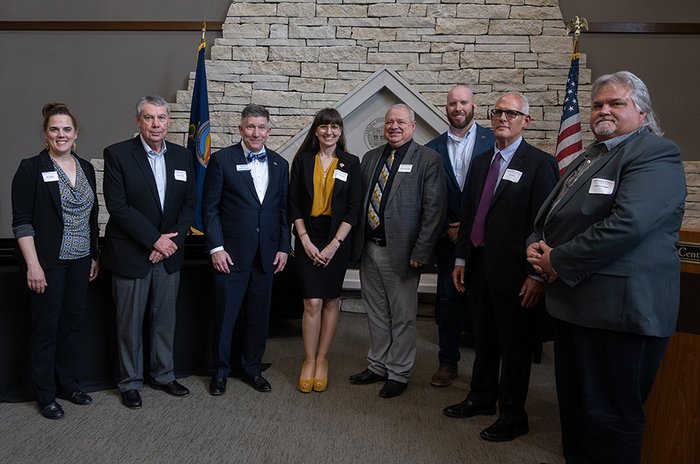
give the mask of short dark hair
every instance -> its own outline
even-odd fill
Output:
[[[250,104],[243,108],[241,115],[241,124],[246,118],[251,117],[264,117],[269,123],[270,119],[270,114],[268,110],[264,107],[260,105],[254,104]]]

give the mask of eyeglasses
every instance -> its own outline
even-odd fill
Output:
[[[334,132],[338,132],[341,130],[341,126],[338,124],[323,124],[325,125],[320,125],[317,127],[320,131],[325,132],[331,131]]]
[[[525,114],[519,111],[513,110],[506,110],[495,108],[490,111],[490,117],[493,119],[498,119],[504,114],[506,115],[506,119],[510,121],[514,119],[519,116],[525,116]]]

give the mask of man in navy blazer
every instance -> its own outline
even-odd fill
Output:
[[[599,77],[592,86],[590,126],[598,142],[588,147],[568,168],[538,214],[527,252],[529,261],[547,279],[545,304],[554,321],[555,370],[564,455],[568,463],[600,462],[639,463],[645,422],[643,404],[651,388],[669,336],[675,331],[680,295],[680,267],[675,244],[678,239],[685,204],[686,188],[681,154],[677,144],[663,138],[646,85],[628,70]]]
[[[536,322],[536,307],[543,295],[543,281],[526,261],[524,244],[531,232],[536,214],[558,180],[558,169],[553,156],[529,144],[522,138],[522,132],[530,123],[528,100],[520,93],[507,93],[498,99],[490,113],[496,144],[487,153],[474,161],[466,190],[460,230],[458,235],[453,276],[455,285],[461,293],[466,289],[473,315],[475,355],[470,390],[464,401],[444,408],[444,415],[465,418],[477,415],[495,414],[498,403],[498,418],[492,425],[481,431],[480,438],[490,441],[506,441],[528,432],[529,428],[525,407],[534,342],[533,334]]]
[[[289,168],[287,160],[265,146],[270,130],[269,112],[262,106],[252,104],[243,108],[239,126],[241,142],[213,154],[209,162],[203,190],[203,220],[207,244],[214,270],[216,301],[214,331],[214,371],[210,384],[210,394],[217,396],[225,392],[227,378],[231,370],[229,362],[234,327],[238,318],[241,325],[242,343],[241,364],[243,380],[259,392],[271,392],[271,385],[261,374],[268,331],[273,274],[284,270],[290,248],[290,230],[287,217],[287,199]]]
[[[451,274],[454,267],[455,245],[459,228],[462,203],[462,193],[469,174],[470,167],[475,158],[492,148],[495,142],[492,130],[482,127],[473,120],[476,106],[472,89],[465,84],[456,84],[447,95],[446,113],[449,123],[448,130],[425,145],[441,155],[447,189],[447,215],[442,234],[438,240],[435,250],[435,255],[438,268],[438,299],[435,316],[438,325],[439,351],[438,356],[439,366],[431,381],[432,386],[444,387],[450,385],[457,376],[460,357],[459,346],[460,338],[463,328],[471,334],[471,320],[465,295],[457,291],[453,283]]]
[[[148,302],[151,334],[150,365],[152,387],[176,396],[186,396],[190,392],[174,379],[173,349],[179,277],[184,255],[183,246],[186,235],[193,221],[196,196],[191,155],[187,149],[171,142],[165,142],[169,124],[169,108],[167,102],[160,96],[147,96],[138,101],[136,118],[139,129],[139,136],[110,146],[104,150],[105,171],[103,188],[106,206],[110,214],[105,236],[104,264],[112,273],[113,293],[117,310],[117,321],[120,367],[120,380],[118,384],[124,405],[130,408],[139,408],[142,404],[139,390],[143,384],[143,367],[142,328]]]

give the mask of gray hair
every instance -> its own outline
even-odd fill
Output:
[[[603,75],[596,79],[592,86],[591,92],[593,99],[603,85],[621,85],[631,91],[631,99],[634,104],[637,111],[646,113],[645,122],[653,133],[660,136],[664,134],[660,126],[660,122],[653,110],[650,95],[646,86],[641,79],[629,71],[625,70],[610,74]]]
[[[136,105],[136,116],[139,117],[143,109],[144,105],[148,103],[158,107],[165,107],[168,116],[170,112],[169,105],[165,99],[160,96],[156,95],[154,96],[145,96],[139,99]]]
[[[387,114],[389,113],[388,112],[393,110],[398,109],[404,110],[408,112],[409,116],[411,122],[415,122],[415,114],[414,110],[404,103],[398,103],[393,105],[387,110]]]
[[[520,99],[521,103],[521,112],[525,114],[525,115],[529,115],[530,113],[530,106],[528,98],[523,94],[522,93],[513,91],[514,92],[509,92],[499,97],[499,100],[504,97],[510,95],[514,96],[519,99]]]
[[[247,117],[264,117],[269,123],[270,119],[270,114],[268,110],[264,107],[260,105],[254,104],[250,104],[245,106],[241,113],[241,124]]]

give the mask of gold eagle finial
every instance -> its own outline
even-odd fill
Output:
[[[574,32],[575,36],[579,36],[582,30],[588,30],[589,28],[587,20],[583,17],[575,16],[575,18],[567,23],[566,24],[566,32],[568,36],[572,32]]]

